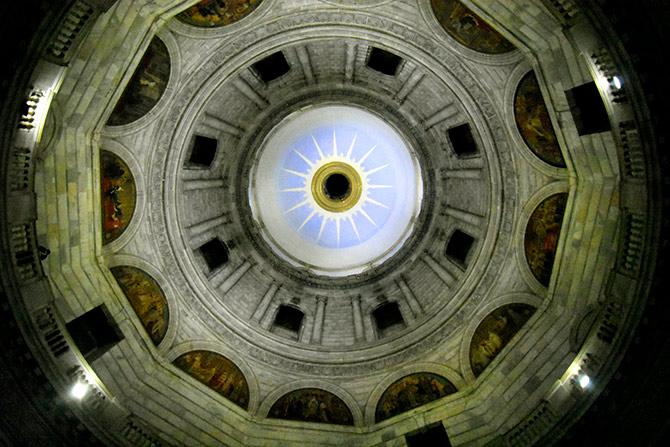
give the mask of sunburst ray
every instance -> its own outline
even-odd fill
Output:
[[[286,172],[291,174],[297,176],[307,179],[307,174],[296,171],[289,169],[284,168],[283,170]]]
[[[355,133],[351,143],[346,154],[346,158],[349,160],[351,160],[351,156],[357,139],[357,133]]]
[[[296,149],[292,149],[297,155],[311,167],[315,164],[303,154],[297,150]]]
[[[384,169],[389,166],[389,164],[385,164],[378,167],[365,172],[366,176],[369,176]]]
[[[316,215],[317,211],[315,208],[307,217],[302,223],[298,229],[299,232],[315,215]]]
[[[307,200],[305,200],[297,204],[284,212],[287,214],[299,208],[308,204],[310,202]]]
[[[366,203],[370,203],[383,208],[388,209],[389,209],[389,206],[386,205],[373,199],[368,196],[366,199]]]
[[[313,142],[317,150],[319,155],[319,159],[321,159],[325,158],[325,156],[319,144],[315,138],[314,136],[311,136]]]

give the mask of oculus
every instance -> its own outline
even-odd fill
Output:
[[[283,119],[266,137],[252,167],[249,188],[249,198],[252,214],[264,239],[277,255],[294,266],[320,275],[341,276],[360,273],[381,263],[394,254],[409,236],[421,207],[423,188],[420,169],[415,154],[398,131],[376,115],[358,107],[341,105],[319,105],[298,111]]]

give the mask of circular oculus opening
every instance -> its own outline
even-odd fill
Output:
[[[311,195],[316,204],[322,209],[329,212],[338,213],[344,212],[353,208],[359,201],[361,197],[363,189],[363,183],[360,175],[357,171],[355,167],[347,163],[339,161],[334,161],[325,164],[316,170],[312,178],[311,185]]]
[[[305,108],[290,114],[272,129],[263,142],[251,170],[248,195],[252,214],[263,239],[280,258],[292,265],[319,275],[338,277],[361,273],[377,266],[395,254],[411,234],[421,207],[423,187],[418,160],[406,141],[396,129],[378,116],[359,107],[328,104]]]

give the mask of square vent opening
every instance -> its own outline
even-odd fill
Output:
[[[281,77],[290,71],[290,67],[284,55],[280,50],[252,64],[252,69],[260,78],[263,82],[267,83]]]
[[[368,67],[383,74],[391,76],[395,76],[403,59],[400,57],[388,51],[374,47],[372,47],[367,62]]]

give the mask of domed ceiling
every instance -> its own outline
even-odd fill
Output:
[[[612,354],[627,332],[639,296],[637,279],[649,274],[641,254],[650,251],[644,158],[629,104],[601,61],[607,51],[576,8],[560,13],[541,2],[429,0],[307,1],[164,1],[140,5],[122,0],[94,24],[77,57],[69,67],[51,108],[63,110],[45,130],[35,176],[38,239],[52,251],[43,264],[59,317],[69,322],[101,303],[123,339],[81,367],[88,385],[129,413],[151,442],[173,445],[381,445],[400,445],[426,433],[457,445],[479,445],[497,440],[512,445],[533,444],[591,399],[607,380]],[[604,112],[605,124],[588,119]],[[121,445],[129,440],[109,435]]]

